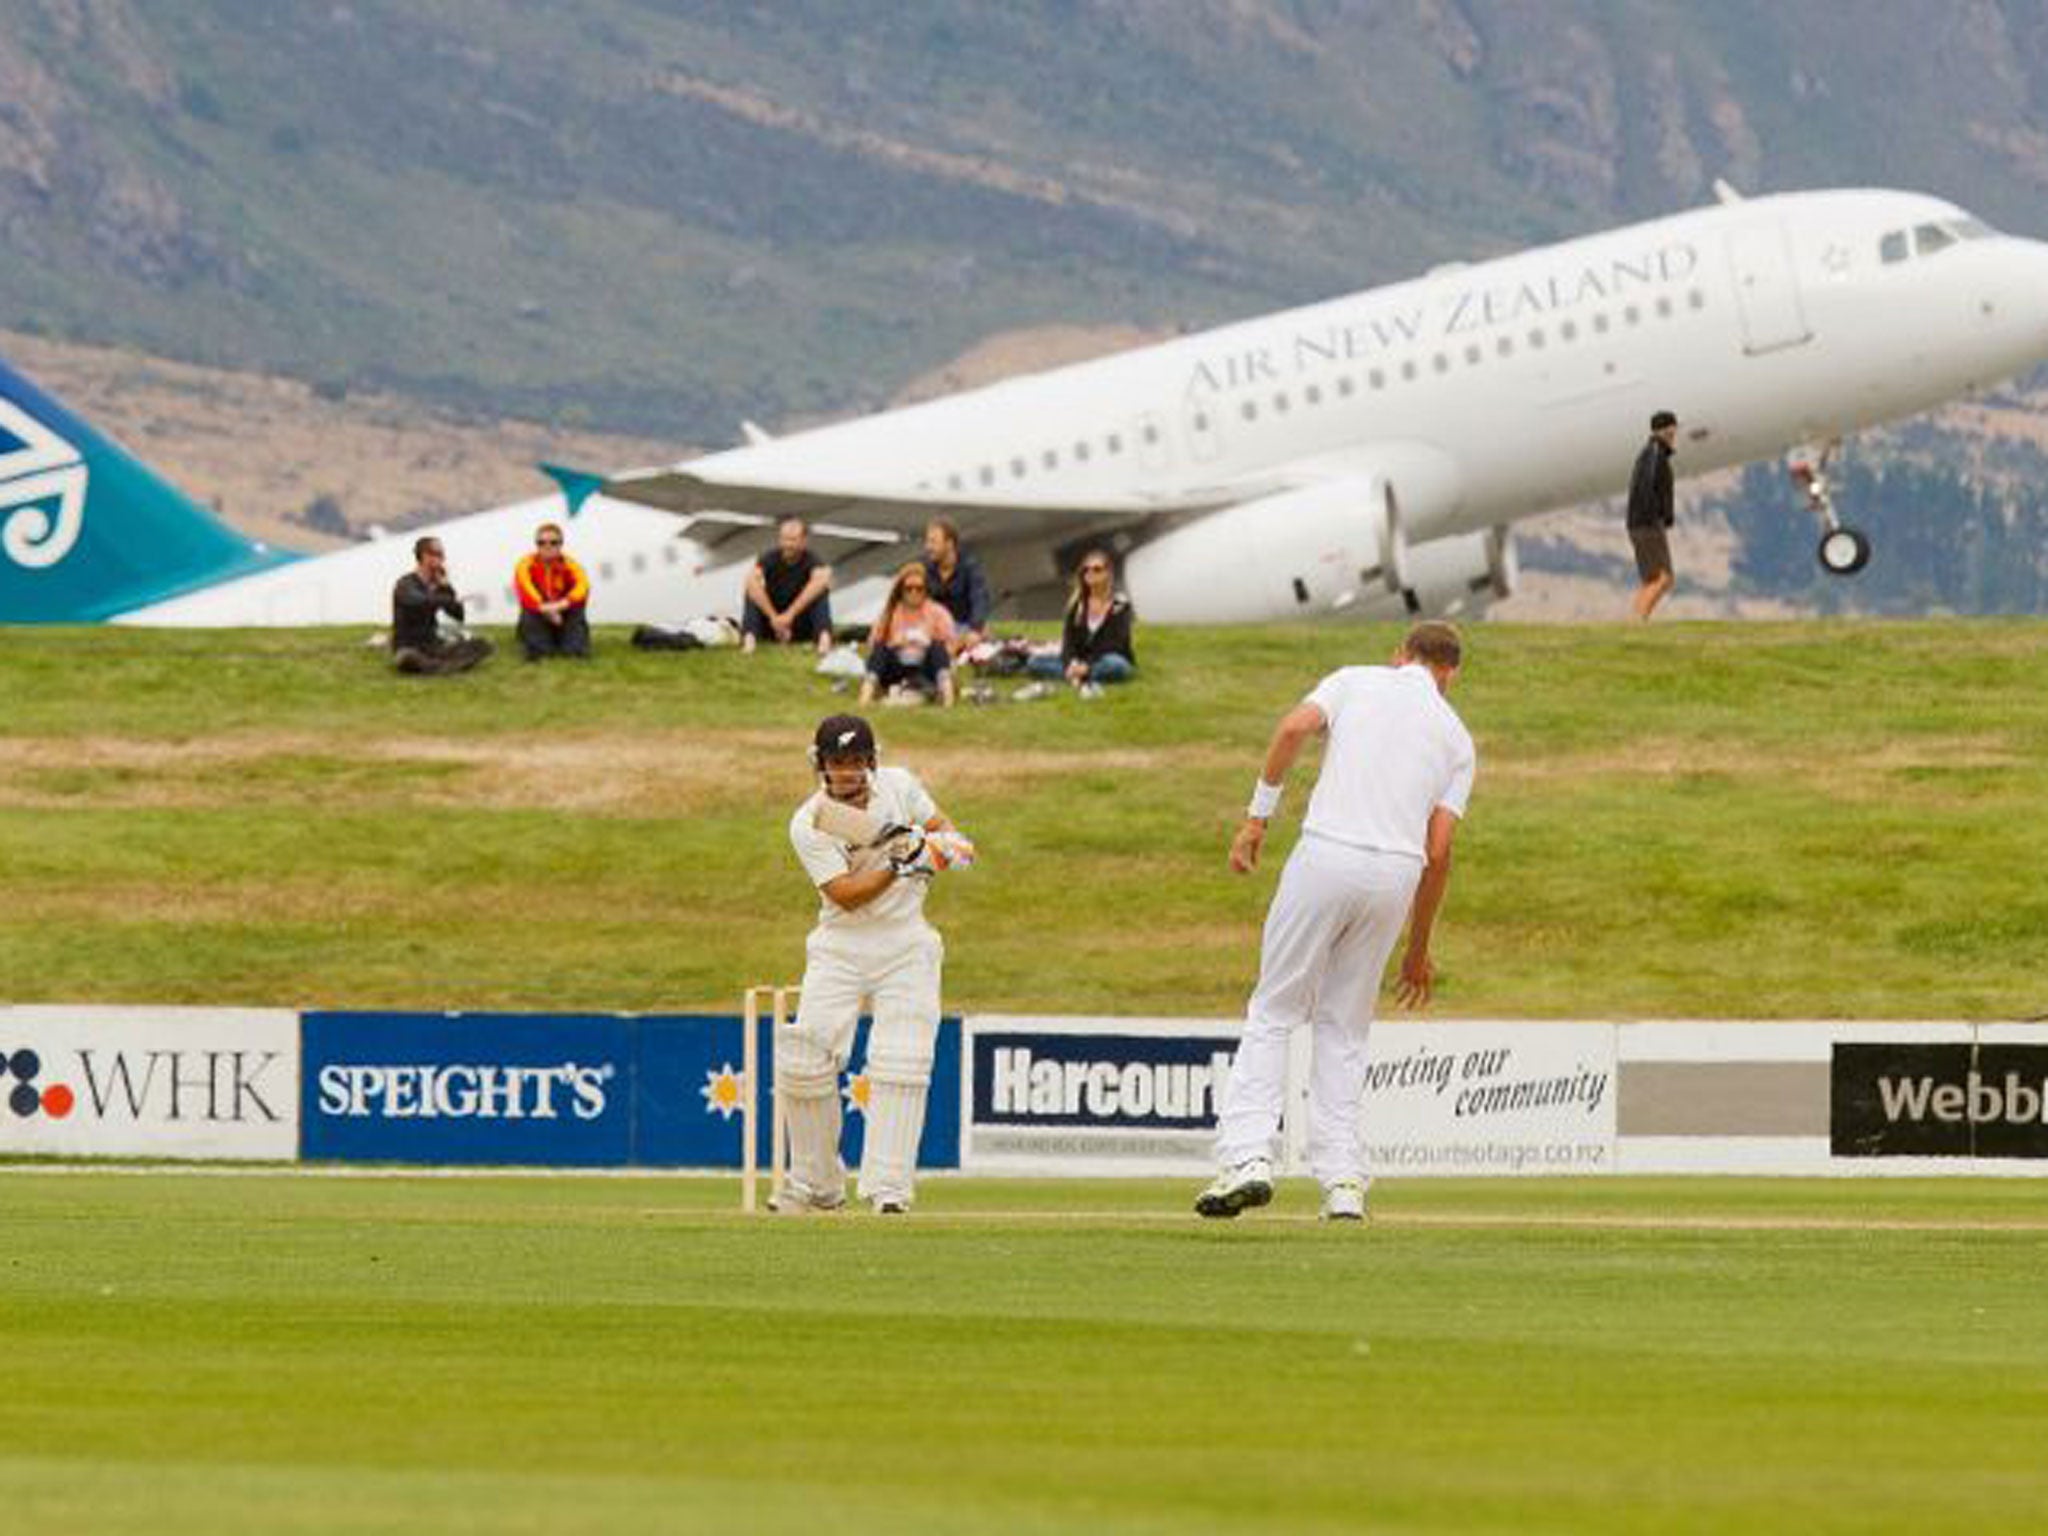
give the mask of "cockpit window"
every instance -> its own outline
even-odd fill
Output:
[[[1916,254],[1923,256],[1935,253],[1955,243],[1957,237],[1946,228],[1937,224],[1924,224],[1916,227],[1914,231]]]
[[[1904,231],[1893,231],[1883,236],[1880,243],[1880,251],[1881,261],[1886,264],[1898,263],[1907,259],[1908,253],[1907,236]]]
[[[1966,216],[1950,223],[1947,227],[1962,239],[1976,239],[1995,238],[1998,232],[1983,221],[1973,216]]]

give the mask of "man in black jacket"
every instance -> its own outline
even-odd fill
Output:
[[[1638,620],[1648,620],[1656,606],[1675,584],[1667,531],[1674,523],[1674,483],[1670,460],[1674,452],[1678,423],[1674,413],[1661,409],[1651,417],[1650,436],[1634,464],[1629,492],[1626,523],[1642,584],[1632,600],[1632,612]]]
[[[491,643],[480,638],[445,638],[439,630],[438,615],[445,613],[458,624],[464,620],[465,608],[448,579],[443,547],[437,538],[425,535],[414,542],[415,568],[399,579],[394,588],[391,639],[394,667],[402,673],[439,675],[467,671],[491,654]]]

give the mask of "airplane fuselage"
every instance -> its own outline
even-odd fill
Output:
[[[1288,564],[1371,567],[1399,590],[1398,550],[1446,549],[1531,515],[1621,490],[1653,409],[1681,416],[1680,474],[1720,470],[1920,411],[2048,357],[2048,245],[1993,233],[1940,199],[1891,191],[1830,191],[1728,202],[1309,305],[1120,354],[689,460],[675,468],[717,485],[828,487],[846,498],[850,525],[864,502],[976,510],[976,539],[1004,589],[1051,591],[1060,559],[1081,539],[1110,538],[1124,551],[1141,613],[1154,619],[1280,617],[1346,611],[1357,572],[1298,576]],[[600,496],[570,526],[570,548],[592,571],[597,619],[656,622],[739,608],[741,568],[770,535],[733,540],[732,530]],[[408,556],[397,540],[260,572],[120,615],[140,624],[377,622]],[[439,525],[452,570],[480,620],[505,619],[510,567],[556,504],[551,497]],[[915,546],[876,543],[845,564],[849,580],[875,576]],[[1258,595],[1232,591],[1240,563],[1271,545]],[[1353,547],[1344,508],[1368,502],[1383,527]],[[841,603],[841,617],[861,617],[879,591],[871,579]],[[1029,508],[1084,508],[1052,531]]]

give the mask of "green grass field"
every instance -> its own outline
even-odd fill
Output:
[[[460,681],[396,680],[350,630],[250,634],[0,630],[0,1000],[451,1007],[730,1008],[743,983],[795,978],[814,904],[783,835],[789,811],[812,785],[801,753],[817,717],[844,703],[794,655],[639,655],[609,632],[589,669],[529,669],[502,659]],[[1475,628],[1456,701],[1481,745],[1481,774],[1440,934],[1441,1012],[1451,1016],[2031,1017],[2048,1013],[2048,623],[2036,621]],[[1143,681],[1108,698],[878,715],[887,754],[916,768],[984,850],[982,868],[940,884],[931,911],[949,938],[947,1001],[958,1009],[1232,1015],[1254,976],[1257,927],[1309,783],[1300,768],[1266,869],[1248,881],[1227,875],[1221,854],[1276,716],[1332,666],[1386,657],[1396,629],[1146,631]]]
[[[0,1180],[6,1247],[0,1266],[0,1511],[22,1533],[813,1531],[884,1532],[1821,1532],[2034,1531],[2048,1502],[2048,1221],[2035,1190],[2017,1183],[1648,1181],[1403,1184],[1382,1188],[1367,1230],[1318,1227],[1305,1188],[1232,1225],[1196,1222],[1180,1185],[930,1181],[913,1217],[739,1218],[733,1180],[245,1177],[14,1172]]]
[[[1181,1185],[931,1180],[913,1218],[741,1219],[731,1178],[374,1178],[0,1169],[0,1531],[79,1533],[826,1531],[916,1533],[2034,1531],[2048,1502],[2048,1214],[2032,1181],[1406,1181],[1380,1187],[1369,1230],[1321,1228],[1305,1187],[1235,1225],[1197,1222]],[[810,784],[801,746],[837,698],[794,656],[636,656],[613,634],[589,669],[492,667],[451,684],[396,680],[351,636],[0,631],[0,1001],[626,1008],[732,1005],[743,983],[794,976],[812,904],[781,827]],[[1440,937],[1441,1012],[1453,1016],[2024,1017],[2048,1012],[2048,623],[1476,628],[1457,702],[1481,743],[1482,771]],[[1267,870],[1233,880],[1221,852],[1275,716],[1331,666],[1385,656],[1395,630],[1148,633],[1143,681],[1109,698],[879,716],[889,756],[919,768],[986,855],[935,894],[953,1008],[1229,1015],[1252,979],[1258,922],[1304,795],[1302,773]]]

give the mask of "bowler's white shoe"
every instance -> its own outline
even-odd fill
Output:
[[[1243,1210],[1264,1206],[1271,1201],[1273,1193],[1271,1168],[1268,1159],[1253,1158],[1224,1171],[1198,1197],[1194,1207],[1199,1215],[1210,1218],[1234,1218]]]
[[[1321,1215],[1324,1221],[1350,1221],[1363,1222],[1366,1218],[1367,1199],[1365,1185],[1357,1179],[1339,1179],[1325,1186]]]

